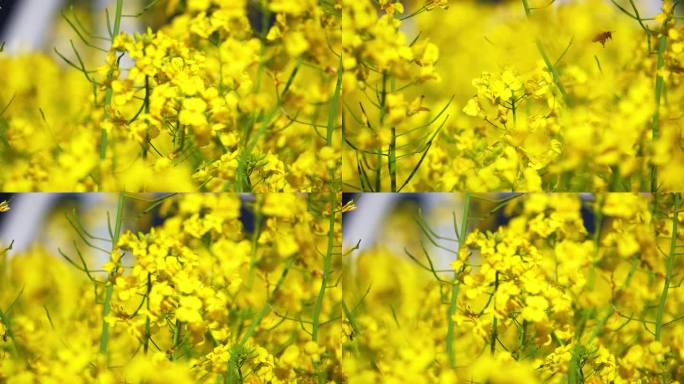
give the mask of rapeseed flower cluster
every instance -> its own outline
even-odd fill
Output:
[[[335,2],[293,1],[199,1],[154,3],[144,10],[161,14],[168,22],[142,33],[128,33],[120,30],[122,0],[118,0],[114,20],[108,20],[109,38],[93,38],[75,13],[63,13],[86,49],[80,49],[72,42],[73,52],[56,52],[69,66],[67,71],[42,53],[11,57],[0,54],[3,89],[0,122],[2,141],[1,155],[6,167],[0,178],[2,190],[21,191],[245,191],[266,192],[289,191],[320,191],[330,188],[339,159],[338,105],[341,91],[340,47],[341,43],[341,5]]]
[[[372,1],[356,2],[349,8],[353,16],[344,19],[344,47],[351,45],[345,67],[345,135],[343,173],[346,190],[381,191],[678,191],[682,189],[681,120],[682,30],[677,1],[663,1],[660,14],[646,15],[637,2],[576,1],[559,3],[528,0],[490,3],[472,1],[450,2],[447,11],[418,3],[382,7],[377,15]]]
[[[140,206],[141,195],[120,195],[117,216],[112,216],[109,260],[99,266],[88,256],[103,249],[78,218],[68,216],[85,243],[70,252],[60,250],[62,261],[50,250],[36,247],[20,255],[8,250],[2,253],[0,288],[0,380],[9,383],[53,382],[240,383],[341,382],[340,341],[341,287],[338,283],[340,231],[336,201],[325,195],[262,194],[242,202],[235,194],[188,194],[153,200],[163,223],[140,232],[124,230],[137,210],[125,207]],[[241,218],[245,211],[254,216],[249,229]]]
[[[517,383],[555,382],[588,383],[680,382],[683,364],[682,279],[681,245],[684,238],[680,194],[646,195],[614,193],[596,195],[585,201],[575,194],[531,194],[508,199],[503,210],[509,222],[487,230],[487,213],[493,205],[485,196],[465,196],[464,220],[456,224],[456,235],[451,239],[436,236],[420,218],[415,230],[422,231],[422,241],[455,254],[450,270],[435,269],[436,259],[415,241],[407,241],[404,259],[382,245],[363,252],[350,262],[344,300],[364,299],[345,319],[344,367],[351,383],[391,382],[442,383],[466,382]],[[370,262],[381,267],[369,268]]]

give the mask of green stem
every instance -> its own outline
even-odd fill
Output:
[[[177,353],[177,350],[180,344],[181,336],[181,325],[180,321],[176,319],[175,324],[173,331],[173,335],[172,339],[173,347],[172,352],[174,352],[170,354],[170,359],[172,362],[175,358],[175,353]]]
[[[379,129],[383,129],[383,125],[385,118],[385,112],[387,92],[387,83],[388,75],[385,70],[382,74],[382,91],[380,99],[379,114]],[[381,148],[376,155],[376,165],[375,169],[376,179],[376,184],[375,191],[380,191],[382,183],[381,182],[382,156],[381,152],[382,150]]]
[[[122,16],[123,0],[117,0],[116,5],[114,23],[113,30],[113,34],[115,38],[118,35],[120,31],[120,27]]]
[[[388,169],[390,177],[390,182],[391,192],[397,192],[396,157],[396,129],[393,125],[391,128],[391,141],[389,147]]]
[[[281,102],[278,102],[271,111],[270,110],[266,116],[264,116],[259,129],[252,139],[247,140],[246,146],[241,151],[238,161],[238,166],[236,172],[236,186],[237,192],[249,192],[251,188],[249,179],[247,163],[249,160],[253,151],[261,138],[265,133],[272,120],[277,114],[281,106]]]
[[[376,156],[375,178],[375,187],[374,191],[376,192],[380,192],[382,184],[381,181],[382,156],[382,154],[381,153],[377,153]]]
[[[147,315],[146,313],[145,329],[143,345],[144,354],[147,354],[149,346],[149,341],[151,337],[151,326],[149,312],[150,314],[150,306],[149,297],[151,290],[152,286],[151,279],[151,273],[148,272],[147,279],[147,290],[145,299],[146,303]]]
[[[457,298],[459,290],[459,284],[455,283],[455,277],[454,279],[451,292],[450,304],[448,312],[447,336],[446,347],[447,353],[449,360],[450,365],[453,367],[455,366],[455,352],[453,346],[453,342],[455,330],[455,323],[452,318],[456,312],[457,306]]]
[[[544,48],[539,39],[537,39],[536,44],[537,48],[543,59],[547,68],[551,72],[553,79],[554,83],[559,90],[562,95],[565,102],[567,106],[572,106],[572,101],[569,96],[564,87],[560,81],[560,77],[559,73],[554,65],[550,60]],[[531,14],[531,9],[529,5],[528,0],[521,0],[525,11],[526,17],[530,18]]]
[[[664,80],[660,72],[664,65],[664,54],[667,43],[667,37],[663,33],[658,40],[658,51],[656,69],[655,104],[655,109],[652,120],[652,139],[655,143],[659,136],[659,129],[660,109],[661,99],[664,87]],[[655,165],[652,165],[650,174],[651,182],[651,192],[654,193],[657,191],[657,169]]]
[[[320,313],[322,308],[322,304],[327,284],[330,278],[331,271],[332,257],[334,246],[335,209],[337,200],[334,188],[331,188],[329,199],[330,209],[329,213],[328,236],[327,249],[324,258],[323,274],[321,284],[314,308],[312,319],[312,340],[316,342],[318,341],[318,337],[320,320]]]
[[[665,311],[665,306],[673,271],[673,267],[676,250],[676,244],[678,225],[678,216],[681,200],[680,202],[681,197],[678,193],[674,195],[674,210],[672,224],[672,232],[670,246],[670,250],[666,260],[666,273],[664,282],[657,309],[655,323],[655,337],[656,341],[660,341],[662,336],[663,318]]]
[[[15,357],[20,355],[17,342],[14,336],[10,322],[10,320],[7,316],[7,314],[0,310],[0,323],[4,324],[6,335],[11,341],[11,347],[12,353]]]
[[[517,359],[520,359],[525,350],[527,335],[528,321],[524,319],[520,329],[519,348],[517,354]]]
[[[490,341],[490,352],[493,356],[494,355],[496,347],[496,341],[498,336],[497,333],[497,319],[495,315],[493,313],[492,330],[492,337]]]
[[[238,344],[234,346],[231,352],[231,356],[228,362],[228,373],[225,382],[232,384],[243,382],[240,370],[240,365],[238,361],[239,354],[250,338],[255,333],[258,326],[271,308],[270,302],[267,302],[257,314],[254,318],[246,332],[240,340]]]
[[[102,312],[102,328],[99,349],[101,353],[106,354],[108,349],[109,333],[109,326],[106,319],[109,314],[112,295],[113,293],[113,279],[115,271],[112,271],[106,284]],[[115,251],[118,241],[122,225],[125,194],[120,191],[117,207],[117,211],[115,229],[111,240],[112,242],[112,252]]]
[[[257,132],[256,137],[252,140],[252,133],[259,120],[260,111],[254,111],[250,120],[242,129],[241,140],[241,152],[238,161],[238,166],[236,172],[236,192],[251,192],[251,187],[247,167],[247,163],[252,151],[265,131],[268,124],[282,104],[282,100],[279,98],[274,109],[268,113]],[[263,75],[266,63],[266,46],[265,42],[268,31],[267,25],[270,14],[269,8],[266,1],[260,1],[262,12],[262,29],[260,34],[261,40],[259,59],[253,90],[254,93],[258,93],[261,88]]]
[[[512,94],[510,101],[511,103],[511,108],[514,126],[517,125],[516,103],[515,100],[515,94],[513,91]]]
[[[145,75],[145,93],[143,105],[143,109],[145,114],[149,114],[149,101],[150,93],[149,76]],[[150,141],[151,140],[149,128],[145,135],[145,141],[143,147],[143,159],[147,159],[147,155],[151,144]]]
[[[109,336],[109,327],[106,318],[109,315],[111,299],[113,291],[113,287],[111,283],[107,283],[105,290],[105,298],[103,303],[102,318],[102,328],[100,342],[100,353],[107,353],[108,344]]]
[[[458,273],[455,273],[452,282],[452,286],[449,310],[448,309],[446,349],[450,365],[455,368],[455,352],[453,347],[453,343],[455,334],[455,323],[453,318],[457,309],[457,298],[459,290],[458,277]],[[460,231],[458,231],[458,254],[464,245],[467,233],[470,199],[470,195],[467,191],[464,195],[464,203],[463,216]]]
[[[522,0],[522,2],[525,12],[525,13],[528,18],[531,14],[531,9],[528,3],[528,0]]]
[[[548,70],[551,72],[553,79],[554,83],[560,92],[567,106],[572,106],[572,101],[560,80],[560,75],[556,67],[553,65],[545,51],[545,50],[539,39],[537,39],[536,44]]]
[[[117,0],[115,12],[114,25],[112,33],[112,40],[119,34],[122,15],[123,0]],[[107,133],[104,127],[101,131],[100,155],[100,159],[105,159],[106,155],[107,141]],[[105,120],[108,116],[107,111],[107,107],[111,104],[113,91],[110,85],[106,90],[105,97]],[[111,72],[108,80],[111,82],[112,79]]]
[[[269,296],[268,300],[257,314],[253,318],[246,332],[231,349],[231,356],[227,364],[228,372],[224,379],[224,382],[232,384],[242,382],[242,376],[239,368],[238,359],[240,354],[251,337],[253,336],[261,322],[271,309],[273,300],[275,296],[281,288],[288,273],[289,269],[294,262],[295,258],[290,258],[286,263],[283,271],[278,281]]]
[[[335,90],[332,98],[329,112],[327,125],[326,144],[330,147],[333,143],[332,136],[337,122],[339,102],[341,93],[342,81],[343,70],[342,63],[342,57],[340,57],[340,60],[337,73],[337,78]]]
[[[397,156],[397,149],[396,140],[397,136],[396,131],[396,127],[392,125],[391,130],[391,141],[389,149],[388,158],[388,165],[390,177],[390,182],[391,192],[397,192],[397,168],[396,164]],[[393,77],[390,81],[390,93],[394,93],[396,89],[395,79]]]

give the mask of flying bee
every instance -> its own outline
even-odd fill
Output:
[[[610,31],[606,31],[598,34],[593,37],[592,42],[597,42],[601,43],[601,44],[604,48],[607,41],[608,40],[612,40],[612,32]]]

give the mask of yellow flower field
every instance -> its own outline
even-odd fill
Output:
[[[394,2],[381,0],[382,11],[378,14],[373,0],[349,1],[343,16],[344,112],[343,180],[347,191],[664,191],[681,191],[684,166],[681,141],[682,67],[684,35],[677,1],[663,1],[660,14],[642,14],[646,2],[589,0],[562,2],[529,0],[493,2],[459,1]]]
[[[423,384],[684,384],[684,40],[684,8],[681,0],[2,0],[0,7],[0,383]]]
[[[340,343],[341,286],[338,282],[340,231],[335,195],[260,194],[242,202],[244,208],[253,216],[248,229],[239,197],[233,194],[207,194],[169,195],[151,200],[143,195],[118,195],[117,210],[96,221],[109,227],[110,239],[93,235],[76,212],[59,217],[59,225],[71,224],[71,232],[62,235],[65,248],[49,249],[37,245],[17,255],[6,243],[0,259],[0,380],[4,383],[253,383],[342,382]],[[164,220],[161,225],[149,225],[153,211]],[[136,224],[147,223],[140,231],[127,230]],[[104,255],[107,262],[96,263]]]
[[[0,188],[5,191],[251,191],[262,192],[327,190],[338,172],[339,152],[338,105],[341,93],[340,48],[340,6],[333,1],[152,1],[137,15],[122,14],[122,0],[117,0],[115,9],[107,17],[107,36],[96,36],[78,9],[65,10],[61,15],[70,29],[65,35],[70,38],[68,51],[55,49],[55,59],[39,53],[10,56],[0,53],[0,158],[4,164],[0,179]],[[142,17],[150,13],[167,21],[140,33],[125,33],[120,26],[122,18]]]
[[[682,203],[680,194],[644,195],[613,193],[581,198],[578,194],[529,194],[499,198],[467,194],[450,203],[454,216],[451,236],[438,235],[427,223],[428,218],[407,207],[387,220],[386,233],[378,238],[375,245],[346,260],[345,303],[358,303],[346,311],[342,365],[350,383],[679,383],[684,375],[684,319],[682,246],[684,242]],[[449,268],[441,269],[435,254],[441,252],[452,260]],[[432,213],[443,217],[447,206]],[[344,239],[353,245],[357,239]]]

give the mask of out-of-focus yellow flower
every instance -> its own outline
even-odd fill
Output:
[[[182,109],[179,115],[179,122],[185,125],[202,126],[207,124],[207,120],[204,114],[207,106],[205,102],[202,99],[195,97],[183,100]]]
[[[288,34],[285,40],[285,47],[287,52],[290,56],[297,57],[306,51],[309,47],[309,43],[301,32],[296,32],[294,33]]]
[[[526,306],[523,310],[522,315],[524,319],[533,322],[541,322],[547,319],[546,311],[548,308],[548,301],[544,297],[540,296],[530,296],[526,298]]]

